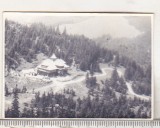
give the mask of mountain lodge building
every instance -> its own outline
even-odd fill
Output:
[[[55,54],[54,54],[48,59],[44,60],[41,64],[37,66],[37,74],[47,76],[51,76],[49,77],[54,76],[60,75],[62,76],[66,74],[68,70],[69,67],[64,60],[60,59],[55,56]]]

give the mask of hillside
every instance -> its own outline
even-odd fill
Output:
[[[95,39],[96,43],[100,45],[102,47],[104,47],[108,49],[114,50],[120,53],[120,54],[130,58],[134,60],[139,64],[144,66],[145,67],[146,67],[151,64],[151,35],[148,31],[147,33],[143,33],[143,34],[138,36],[134,38],[113,38],[108,35],[105,35],[99,38]]]
[[[5,116],[13,118],[82,118],[151,118],[151,65],[138,62],[137,54],[133,49],[135,46],[139,52],[143,47],[134,44],[134,41],[130,41],[132,50],[126,50],[126,55],[122,54],[122,50],[118,49],[118,39],[107,38],[97,39],[97,42],[82,35],[74,35],[68,34],[66,29],[62,32],[60,32],[59,27],[47,26],[40,23],[34,23],[28,26],[11,21],[7,20],[5,22],[5,101]],[[38,73],[37,66],[45,60],[50,58],[54,53],[57,59],[62,59],[68,66],[65,76],[64,74],[49,75],[48,68],[43,70],[43,74]],[[123,39],[123,47],[129,47],[127,43],[129,39]],[[54,71],[58,72],[64,68],[60,65],[58,69],[54,69]],[[105,46],[107,41],[109,47]],[[43,65],[43,67],[47,67],[47,65]],[[135,57],[131,54],[136,54]],[[141,54],[144,56],[145,52]]]
[[[79,64],[80,69],[84,71],[92,69],[97,72],[100,72],[98,64],[97,65],[98,58],[102,57],[103,58],[105,54],[101,54],[103,52],[100,47],[96,45],[94,41],[85,37],[85,36],[72,35],[68,35],[66,31],[64,29],[64,33],[60,33],[59,28],[47,27],[42,24],[33,24],[30,26],[26,26],[16,23],[15,22],[6,20],[5,25],[5,36],[6,34],[5,41],[5,60],[7,69],[15,69],[19,66],[21,62],[20,58],[22,58],[31,63],[38,53],[42,53],[48,56],[48,57],[55,53],[58,58],[61,58],[66,61],[68,65],[71,65],[74,58],[76,64]],[[107,50],[103,51],[105,52],[105,53],[109,51]],[[109,60],[111,60],[112,59],[110,55]]]
[[[82,35],[81,36],[77,35],[71,35],[67,34],[67,30],[66,29],[61,33],[58,26],[55,28],[50,26],[50,27],[44,25],[40,23],[35,23],[28,26],[22,25],[18,23],[12,21],[6,20],[5,23],[5,65],[7,73],[10,69],[17,70],[21,64],[23,59],[31,64],[35,59],[38,54],[42,53],[48,57],[49,57],[54,53],[59,58],[63,59],[70,66],[72,65],[74,59],[74,62],[80,70],[85,71],[89,70],[92,74],[95,72],[101,72],[99,65],[100,62],[109,63],[115,66],[123,66],[126,68],[125,73],[125,78],[129,80],[136,81],[142,81],[147,84],[147,89],[150,85],[151,81],[151,67],[150,60],[151,56],[149,55],[150,51],[150,43],[149,45],[150,36],[146,37],[147,33],[133,39],[112,39],[112,37],[105,37],[97,39],[97,43],[90,39]]]

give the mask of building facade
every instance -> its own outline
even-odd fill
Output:
[[[50,77],[59,75],[61,76],[66,75],[69,67],[64,60],[60,59],[58,59],[55,55],[54,53],[49,59],[44,60],[41,64],[37,66],[37,74],[46,76],[50,76]]]

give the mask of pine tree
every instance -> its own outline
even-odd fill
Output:
[[[28,111],[26,107],[25,106],[22,112],[22,117],[26,117],[24,118],[28,117]]]
[[[9,94],[8,86],[5,84],[5,96],[8,96]]]
[[[126,68],[124,76],[126,80],[131,80],[132,75],[131,74],[130,67],[128,65],[127,68]]]
[[[90,73],[92,77],[94,74],[93,64],[91,64],[90,67]]]
[[[22,93],[26,93],[27,91],[27,90],[26,86],[23,86],[22,91]]]
[[[112,73],[111,80],[111,86],[116,86],[118,79],[119,81],[119,76],[116,68],[115,68]]]
[[[60,34],[59,25],[58,25],[56,29],[56,33]]]
[[[114,66],[117,67],[119,63],[119,54],[117,54],[114,61]]]
[[[65,27],[62,34],[65,35],[67,34],[66,27]]]
[[[6,118],[11,117],[11,109],[8,108],[5,112],[5,116]]]
[[[86,78],[85,82],[86,80],[86,87],[89,83],[89,73],[87,71]]]
[[[146,72],[146,76],[147,82],[151,83],[151,65],[149,65]]]
[[[12,115],[10,115],[14,118],[18,118],[20,115],[19,107],[19,103],[18,98],[19,100],[18,93],[17,85],[13,94],[14,96],[13,97],[12,108],[11,112],[12,110]]]

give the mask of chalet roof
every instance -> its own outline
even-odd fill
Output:
[[[46,70],[54,70],[59,69],[58,66],[62,67],[67,68],[69,67],[64,60],[60,59],[56,59],[54,62],[53,60],[49,58],[49,59],[44,60],[38,67],[39,68]]]
[[[65,61],[61,59],[57,59],[56,61],[55,59],[55,65],[60,66],[64,66],[66,62]]]
[[[45,60],[37,67],[40,68],[48,70],[56,70],[57,68],[55,65],[54,61],[50,59],[47,59]]]
[[[56,59],[58,60],[55,60],[55,65],[58,66],[62,66],[68,68],[69,67],[64,60],[60,59]]]
[[[57,59],[56,55],[55,54],[51,54],[53,55],[49,58],[53,59]]]

